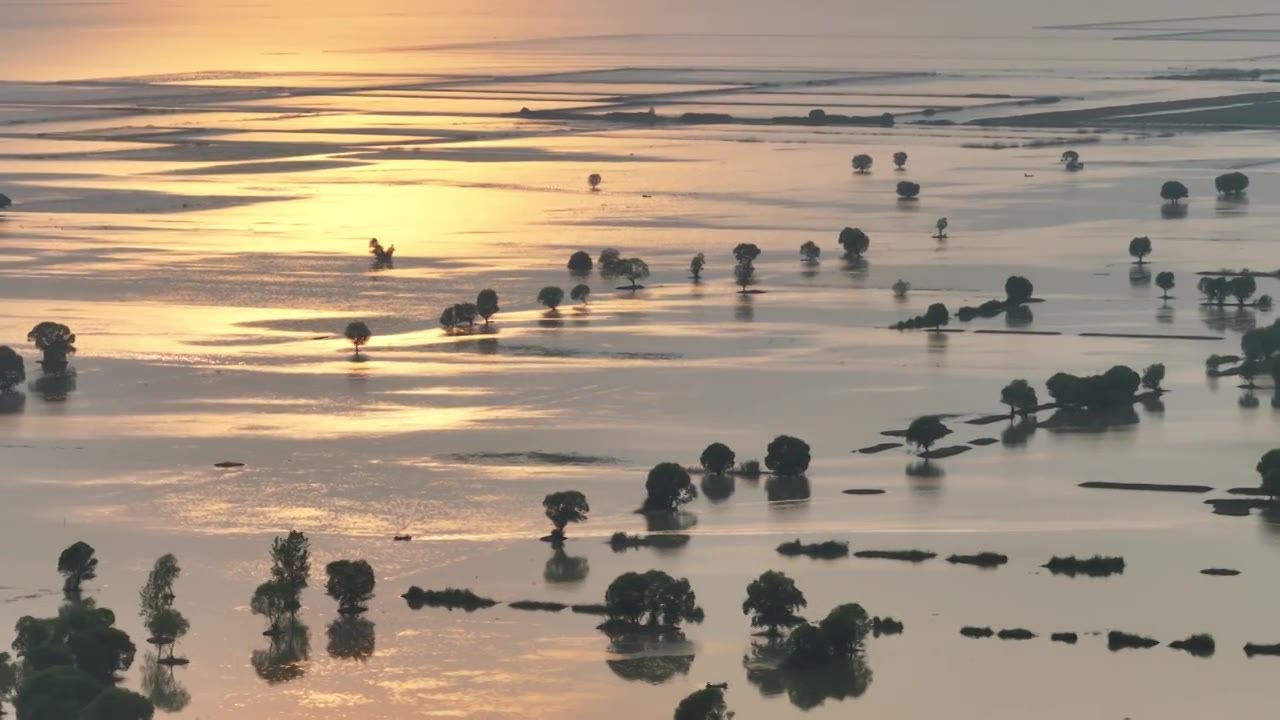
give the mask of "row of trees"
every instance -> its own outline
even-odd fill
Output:
[[[456,304],[443,310],[440,317],[440,325],[447,331],[451,331],[463,325],[473,328],[477,317],[482,318],[486,326],[490,324],[492,316],[500,310],[498,294],[493,289],[486,289],[479,292],[474,303],[467,302]]]
[[[859,174],[867,174],[871,169],[874,162],[873,158],[867,154],[857,154],[852,159],[851,163],[855,172]],[[897,170],[904,170],[909,157],[907,153],[903,151],[898,151],[893,154],[893,161]]]
[[[1257,290],[1257,284],[1255,278],[1246,269],[1243,274],[1234,277],[1216,276],[1203,276],[1198,283],[1198,288],[1204,297],[1205,304],[1221,306],[1225,305],[1229,297],[1235,297],[1238,307],[1244,307]],[[1270,296],[1265,294],[1258,297],[1254,304],[1261,309],[1270,309],[1273,301]]]
[[[1248,176],[1239,172],[1232,172],[1217,176],[1215,180],[1215,188],[1219,194],[1228,198],[1237,199],[1242,198],[1250,184]],[[1176,206],[1180,201],[1189,197],[1189,189],[1180,181],[1167,181],[1162,186],[1160,192],[1161,198]]]

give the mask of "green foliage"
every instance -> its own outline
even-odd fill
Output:
[[[690,272],[693,279],[697,280],[701,278],[702,271],[705,266],[705,255],[700,252],[693,256],[690,262]]]
[[[695,692],[681,700],[674,713],[674,720],[725,720],[734,716],[728,710],[723,691],[719,688],[706,688]]]
[[[817,668],[826,666],[832,663],[836,656],[829,638],[820,627],[805,623],[795,628],[786,642],[786,651],[785,666],[792,668]]]
[[[563,537],[564,528],[570,523],[582,522],[586,520],[590,509],[585,495],[578,491],[562,491],[549,494],[544,497],[543,504],[545,515],[553,524],[559,537]]]
[[[921,190],[921,186],[917,183],[906,181],[902,181],[897,184],[896,191],[898,195],[901,199],[913,199],[917,197]]]
[[[765,466],[777,475],[786,476],[793,476],[800,475],[806,472],[811,462],[810,446],[802,440],[788,435],[779,435],[768,445]]]
[[[93,547],[82,541],[78,541],[64,550],[60,555],[57,568],[59,572],[65,577],[64,590],[69,593],[79,593],[83,581],[95,579],[98,560],[94,557],[95,551]]]
[[[1174,273],[1168,271],[1164,271],[1157,274],[1155,281],[1156,285],[1164,291],[1162,299],[1168,300],[1168,291],[1174,288],[1176,283]]]
[[[44,353],[42,363],[46,371],[57,371],[65,367],[67,356],[76,352],[75,343],[77,338],[66,325],[48,321],[37,324],[27,335],[27,340],[34,343],[38,350]]]
[[[1227,283],[1227,290],[1230,295],[1236,298],[1238,305],[1243,306],[1248,299],[1256,292],[1257,286],[1256,281],[1251,275],[1241,275],[1230,279]]]
[[[310,569],[309,538],[301,531],[291,530],[286,537],[277,536],[273,541],[270,552],[272,560],[271,576],[274,581],[284,584],[296,594],[308,586]]]
[[[638,258],[629,258],[619,261],[617,268],[617,274],[629,280],[631,284],[632,289],[638,287],[637,282],[638,280],[650,277],[650,270],[646,262]]]
[[[1262,455],[1255,468],[1259,475],[1265,478],[1273,471],[1280,470],[1280,447],[1269,451]]]
[[[1011,416],[1016,413],[1026,416],[1035,411],[1039,404],[1035,389],[1024,379],[1016,379],[1001,390],[1001,402],[1009,407]]]
[[[580,302],[584,305],[588,304],[588,300],[591,290],[589,286],[585,284],[577,284],[570,290],[570,297],[572,300]]]
[[[104,684],[115,682],[117,674],[126,671],[132,665],[136,652],[136,647],[125,632],[113,627],[99,627],[75,633],[68,637],[67,644],[75,659],[75,666]]]
[[[1055,575],[1065,575],[1072,578],[1078,575],[1084,575],[1090,577],[1105,577],[1115,574],[1123,574],[1125,567],[1125,561],[1123,557],[1109,557],[1096,555],[1089,558],[1078,558],[1074,556],[1061,557],[1055,556],[1043,566]]]
[[[1165,376],[1165,366],[1161,363],[1155,363],[1145,368],[1142,373],[1141,378],[1141,386],[1152,391],[1160,391],[1163,380]]]
[[[871,623],[869,615],[861,605],[854,603],[840,605],[832,609],[826,617],[819,622],[819,627],[825,634],[834,654],[839,657],[850,658],[862,651],[864,641],[871,630]]]
[[[858,154],[853,157],[851,163],[853,168],[856,172],[864,174],[869,171],[873,164],[873,158],[866,154]]]
[[[846,227],[840,233],[838,237],[838,243],[845,249],[845,258],[858,258],[868,250],[870,239],[868,235],[859,228],[854,228]]]
[[[673,511],[697,498],[697,491],[687,471],[677,463],[665,462],[654,466],[648,474],[646,482],[646,497],[642,510],[647,511]]]
[[[905,439],[910,443],[922,448],[926,451],[939,440],[952,432],[937,416],[923,416],[913,420],[906,430]]]
[[[743,614],[751,616],[751,627],[767,627],[769,634],[777,634],[779,627],[791,627],[803,621],[795,612],[799,609],[807,606],[807,601],[792,579],[779,571],[766,571],[748,585],[746,589],[747,596],[742,605]]]
[[[761,251],[757,245],[749,243],[740,243],[733,250],[733,255],[737,263],[752,263],[760,256]]]
[[[160,645],[170,646],[170,658],[173,654],[173,647],[178,640],[187,634],[190,628],[189,621],[177,610],[170,608],[165,608],[150,616],[147,620],[147,629]]]
[[[717,442],[713,442],[705,448],[700,457],[700,464],[708,473],[721,474],[732,468],[736,458],[735,454],[727,445]]]
[[[1187,198],[1189,194],[1187,187],[1180,182],[1176,181],[1167,181],[1162,186],[1160,192],[1160,197],[1176,206],[1180,200]]]
[[[1145,262],[1144,257],[1152,253],[1152,244],[1149,237],[1144,236],[1142,237],[1136,237],[1131,240],[1128,247],[1128,251],[1131,256],[1137,258],[1137,263],[1142,264]]]
[[[174,584],[182,571],[175,556],[167,553],[156,560],[146,582],[140,592],[140,615],[145,619],[153,616],[160,611],[171,608],[174,600]]]
[[[286,582],[277,580],[273,580],[261,584],[255,590],[251,599],[250,608],[253,614],[262,615],[268,619],[271,632],[279,631],[281,621],[287,616],[295,615],[300,607],[297,590]]]
[[[894,163],[897,168],[902,169],[908,161],[908,153],[901,151],[894,152],[893,159]]]
[[[589,273],[593,268],[593,262],[591,256],[584,251],[578,251],[572,254],[567,264],[567,268],[572,272],[576,274],[582,274]]]
[[[57,666],[24,675],[14,699],[14,706],[19,720],[75,720],[86,707],[104,690],[104,686],[82,670],[68,666]]]
[[[480,317],[484,319],[486,325],[488,325],[492,316],[500,310],[498,294],[493,289],[486,289],[479,292],[475,303],[477,312]],[[590,268],[591,258],[584,253],[580,253],[586,258],[587,264],[587,272]]]
[[[1026,278],[1021,276],[1010,276],[1005,282],[1006,302],[1010,305],[1017,305],[1025,303],[1031,299],[1033,294],[1034,288],[1033,284]]]
[[[25,365],[23,357],[8,346],[0,346],[0,394],[11,392],[14,388],[25,380]]]
[[[374,571],[366,560],[337,560],[326,564],[326,594],[338,602],[340,613],[347,614],[362,612],[367,609],[362,604],[372,598],[376,582]]]
[[[352,342],[358,354],[361,347],[367,343],[371,337],[371,333],[366,323],[359,321],[352,321],[345,328],[344,335],[348,340]]]
[[[686,578],[677,580],[661,571],[651,570],[642,574],[633,572],[624,573],[611,582],[605,593],[604,605],[611,621],[628,626],[648,625],[653,626],[674,627],[685,621],[701,622],[704,613],[696,604],[696,596]]]
[[[810,263],[818,261],[821,255],[821,249],[814,241],[807,241],[800,246],[800,255],[802,260]]]
[[[149,699],[131,691],[114,687],[105,689],[80,712],[79,720],[149,720],[153,717],[155,708]]]
[[[1243,195],[1250,183],[1248,176],[1239,172],[1232,172],[1217,176],[1215,180],[1215,187],[1218,193],[1228,197],[1237,198]]]

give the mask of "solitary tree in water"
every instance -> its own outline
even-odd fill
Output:
[[[922,187],[917,183],[907,181],[903,181],[898,183],[896,191],[900,199],[905,200],[913,200],[917,198]]]
[[[1218,176],[1215,181],[1215,186],[1218,192],[1223,195],[1230,198],[1239,198],[1244,194],[1250,183],[1248,176],[1239,172],[1233,172]]]
[[[697,491],[687,472],[677,463],[665,462],[657,465],[650,470],[646,482],[647,495],[642,509],[647,512],[672,511],[697,498]]]
[[[810,263],[817,262],[821,254],[821,249],[817,244],[812,241],[807,241],[800,247],[800,254],[803,261]]]
[[[1032,299],[1032,295],[1034,290],[1033,284],[1026,278],[1021,276],[1010,276],[1006,281],[1005,287],[1006,295],[1006,302],[1010,305],[1018,305],[1023,304]]]
[[[751,263],[760,256],[761,250],[755,244],[747,243],[742,243],[734,247],[733,254],[736,262],[741,263]]]
[[[271,574],[272,580],[284,584],[296,594],[308,586],[310,569],[309,538],[301,531],[292,530],[284,537],[277,536],[273,541],[270,551],[272,562]]]
[[[584,251],[578,251],[572,254],[567,264],[568,269],[574,274],[585,274],[590,272],[593,267],[593,262],[591,256]]]
[[[490,318],[500,310],[497,292],[489,288],[478,292],[476,303],[477,312],[484,320],[486,325],[490,325]],[[587,255],[588,267],[589,270],[590,257]]]
[[[570,290],[570,298],[575,301],[580,302],[584,305],[588,305],[588,298],[591,292],[590,287],[585,284],[577,284]]]
[[[394,244],[389,247],[384,249],[380,242],[375,238],[370,240],[369,245],[370,254],[374,257],[373,264],[374,269],[384,269],[393,267],[393,257],[395,252],[395,248]]]
[[[951,432],[936,416],[923,416],[913,421],[907,429],[905,437],[907,441],[921,448],[926,452],[939,440]]]
[[[852,160],[853,169],[860,174],[864,174],[868,172],[872,166],[873,162],[872,157],[866,154],[857,154]]]
[[[746,293],[747,286],[753,282],[755,272],[753,263],[748,262],[736,264],[734,270],[735,280],[742,288],[741,292]]]
[[[1168,291],[1175,287],[1175,278],[1174,273],[1168,271],[1164,271],[1157,274],[1155,281],[1156,285],[1163,290],[1162,300],[1169,300]]]
[[[1163,184],[1160,193],[1161,198],[1168,201],[1173,205],[1178,205],[1180,200],[1187,198],[1189,194],[1187,187],[1180,182],[1176,181],[1168,181]]]
[[[1016,379],[1001,390],[1001,402],[1010,407],[1010,418],[1015,414],[1022,414],[1024,417],[1033,412],[1038,406],[1038,398],[1035,390],[1025,379]]]
[[[705,264],[705,258],[704,254],[700,252],[693,256],[690,262],[690,271],[692,279],[696,281],[701,279],[701,274]]]
[[[930,327],[934,328],[935,332],[939,332],[942,326],[949,324],[950,314],[944,303],[934,303],[929,306],[923,317],[923,323],[924,327]]]
[[[810,446],[798,438],[786,435],[779,435],[768,445],[765,463],[766,467],[777,475],[782,476],[798,476],[806,472],[810,464],[811,459]]]
[[[1162,393],[1161,384],[1165,376],[1165,366],[1161,363],[1155,363],[1145,368],[1141,377],[1141,383],[1144,388],[1157,393]]]
[[[357,614],[368,610],[363,604],[372,598],[376,582],[373,570],[365,560],[337,560],[326,565],[326,573],[328,577],[326,584],[326,593],[339,603],[338,613],[346,615]]]
[[[896,298],[905,298],[911,288],[911,284],[908,282],[900,278],[891,286],[893,293]]]
[[[1067,165],[1078,163],[1080,158],[1079,153],[1073,150],[1068,150],[1062,153],[1061,160],[1062,164]]]
[[[366,323],[359,321],[353,321],[347,325],[344,334],[347,339],[352,342],[357,356],[359,355],[361,347],[367,343],[371,337],[371,333]]]
[[[901,151],[896,151],[893,156],[893,160],[895,165],[898,170],[903,170],[908,159],[908,153]]]
[[[1149,237],[1144,236],[1142,237],[1136,237],[1131,240],[1128,249],[1129,254],[1137,259],[1137,264],[1141,265],[1145,263],[1144,257],[1152,253],[1152,244]]]
[[[545,515],[553,524],[554,528],[550,538],[553,543],[558,543],[563,541],[565,537],[565,528],[568,524],[585,521],[590,510],[586,497],[580,491],[562,491],[546,495],[543,501]]]
[[[47,321],[37,324],[28,334],[27,339],[32,342],[43,354],[43,358],[40,363],[46,372],[60,372],[67,367],[67,356],[76,352],[75,343],[76,337],[66,325]]]
[[[807,601],[792,579],[779,571],[767,571],[749,583],[746,590],[747,596],[742,605],[743,613],[751,616],[751,627],[764,627],[768,635],[779,635],[779,628],[791,627],[804,621],[795,612],[807,605]]]
[[[631,284],[630,289],[638,289],[637,281],[646,278],[650,277],[650,270],[646,262],[638,258],[629,258],[620,261],[618,267],[618,274],[629,280]]]
[[[12,202],[10,198],[6,195],[0,193],[0,210],[4,210],[9,208],[12,206]]]
[[[710,474],[721,474],[732,468],[736,458],[735,453],[726,445],[715,441],[705,448],[700,457],[700,465]]]
[[[867,251],[870,241],[869,236],[859,228],[854,228],[846,227],[839,233],[838,242],[845,250],[845,257],[850,259],[857,258]]]
[[[943,217],[938,219],[935,226],[936,230],[935,238],[941,240],[947,237],[946,231],[949,224],[947,217]]]
[[[537,302],[545,306],[554,311],[562,301],[564,296],[564,292],[561,288],[553,286],[548,286],[541,289],[537,296]]]
[[[95,578],[98,561],[94,556],[95,552],[93,547],[82,541],[78,541],[64,550],[60,555],[58,562],[58,570],[65,578],[64,591],[68,593],[80,593],[82,582]]]
[[[588,178],[588,183],[592,191],[597,191],[602,181],[601,175],[597,173],[591,173]]]
[[[149,618],[162,610],[172,607],[174,600],[174,584],[181,573],[181,569],[175,556],[167,553],[156,560],[146,582],[140,591],[140,615],[145,618]]]
[[[12,392],[14,388],[25,380],[25,364],[22,356],[8,346],[0,346],[0,394]]]
[[[694,692],[683,699],[678,705],[674,713],[674,720],[727,720],[734,717],[734,713],[729,711],[724,696],[723,689],[716,687],[708,687]]]

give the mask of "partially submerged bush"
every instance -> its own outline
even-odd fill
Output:
[[[652,628],[669,628],[677,626],[684,621],[701,622],[704,616],[702,609],[696,605],[696,596],[686,578],[675,579],[663,571],[651,570],[644,573],[627,572],[617,577],[606,590],[604,602],[610,620],[601,628],[607,631],[635,629],[644,624]]]
[[[630,549],[645,548],[672,549],[682,547],[688,544],[691,536],[684,534],[657,534],[644,536],[630,535],[623,532],[615,532],[607,542],[616,553]]]
[[[569,606],[563,603],[525,600],[508,603],[508,606],[514,609],[532,611],[539,611],[560,612]]]
[[[411,608],[415,610],[425,606],[434,607],[443,607],[450,610],[457,609],[462,609],[469,612],[479,609],[492,607],[498,603],[494,600],[479,596],[468,589],[461,589],[449,588],[437,591],[423,589],[417,586],[412,586],[402,596],[408,603]]]
[[[779,435],[768,445],[765,465],[777,475],[790,476],[801,475],[808,469],[811,459],[810,446],[802,440],[788,435]]]
[[[897,550],[893,551],[873,550],[862,550],[854,553],[854,557],[868,559],[887,559],[898,560],[916,563],[927,561],[936,557],[936,553],[918,550]]]
[[[727,445],[715,441],[705,448],[700,457],[700,464],[708,473],[719,474],[726,472],[733,467],[736,455]]]
[[[941,303],[935,303],[930,305],[924,314],[897,323],[891,328],[897,330],[920,329],[932,328],[936,331],[949,323],[950,314],[945,305]]]
[[[993,628],[987,627],[966,626],[960,629],[960,634],[966,637],[980,639],[991,638],[994,634]]]
[[[1002,640],[1028,640],[1037,637],[1035,633],[1023,628],[1015,628],[1011,629],[1002,629],[996,636]]]
[[[1052,574],[1073,577],[1077,575],[1084,575],[1090,577],[1106,577],[1116,574],[1123,574],[1125,567],[1124,557],[1108,557],[1097,555],[1086,559],[1079,559],[1074,556],[1061,557],[1055,556],[1042,567],[1049,569]]]
[[[875,637],[879,637],[883,635],[898,635],[903,633],[904,627],[903,623],[891,617],[876,617],[872,619],[872,631]]]
[[[1075,644],[1078,640],[1078,634],[1074,632],[1058,632],[1051,635],[1051,640],[1055,642],[1060,642],[1068,644]]]
[[[1112,630],[1108,634],[1108,648],[1113,651],[1124,649],[1147,649],[1161,644],[1155,639],[1125,632]]]
[[[813,558],[832,559],[845,557],[849,555],[848,543],[831,540],[819,543],[804,544],[798,539],[780,544],[776,551],[783,555],[792,556],[804,555]]]
[[[1216,643],[1212,635],[1206,634],[1195,634],[1183,640],[1174,641],[1170,643],[1170,647],[1174,649],[1183,650],[1197,657],[1210,657],[1214,655],[1216,650]]]
[[[981,567],[996,567],[1008,563],[1008,557],[1002,554],[991,552],[982,552],[974,555],[953,555],[947,558],[947,562],[954,564],[964,564],[973,565]]]

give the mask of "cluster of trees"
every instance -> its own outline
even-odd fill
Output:
[[[1255,468],[1261,478],[1261,487],[1267,491],[1273,504],[1280,500],[1280,447],[1266,452],[1261,458]]]
[[[1239,172],[1231,172],[1215,177],[1215,189],[1220,195],[1232,199],[1242,198],[1250,184],[1248,176]],[[1160,192],[1161,198],[1176,206],[1180,201],[1189,197],[1189,190],[1184,184],[1178,181],[1166,181],[1162,186]]]
[[[1240,375],[1245,378],[1250,388],[1254,386],[1254,378],[1261,374],[1270,373],[1280,387],[1280,319],[1269,326],[1252,329],[1244,334],[1241,339],[1241,352],[1243,357],[1239,369]]]
[[[1061,161],[1068,171],[1077,171],[1084,168],[1084,164],[1081,160],[1079,153],[1073,150],[1066,150],[1061,157]]]
[[[869,249],[870,238],[865,232],[858,228],[845,227],[839,234],[838,242],[844,250],[844,257],[849,260],[857,260]]]
[[[21,617],[15,625],[16,637],[12,644],[18,662],[11,663],[7,653],[0,653],[0,700],[11,694],[19,720],[148,720],[153,717],[155,707],[147,698],[119,687],[120,675],[132,666],[137,648],[126,633],[115,626],[115,615],[111,610],[98,607],[93,599],[81,596],[82,582],[95,578],[98,563],[93,548],[84,542],[78,542],[62,551],[57,567],[65,579],[66,601],[53,618]]]
[[[477,317],[483,319],[486,326],[490,324],[491,317],[500,310],[498,294],[493,289],[486,289],[479,292],[474,303],[467,302],[456,304],[443,310],[440,317],[440,324],[445,331],[452,331],[462,326],[473,327]]]
[[[185,664],[186,660],[174,657],[175,644],[190,631],[190,624],[184,616],[173,607],[175,599],[174,584],[182,571],[174,555],[166,554],[156,560],[146,582],[140,591],[140,614],[150,635],[148,642],[155,645],[161,654],[159,662],[163,664]],[[168,647],[168,656],[163,658],[163,651]]]
[[[1243,274],[1232,277],[1218,276],[1211,277],[1207,276],[1201,278],[1197,287],[1204,297],[1206,305],[1214,305],[1221,306],[1225,305],[1229,297],[1234,297],[1239,307],[1244,307],[1257,290],[1257,283],[1253,276],[1246,269]],[[1271,296],[1263,294],[1253,304],[1262,309],[1270,309],[1273,303]]]
[[[775,638],[781,636],[784,630],[792,629],[786,641],[785,665],[794,668],[811,668],[825,666],[835,661],[853,659],[863,651],[866,637],[871,632],[872,620],[859,604],[844,604],[832,609],[824,619],[815,624],[808,623],[796,612],[807,606],[807,600],[791,578],[779,571],[767,571],[748,584],[742,608],[744,614],[750,616],[751,626],[761,628],[766,635]]]
[[[656,465],[650,470],[646,479],[646,497],[639,513],[660,513],[673,512],[698,497],[698,491],[685,468],[674,462],[664,462]],[[788,435],[778,435],[768,444],[764,464],[767,469],[780,478],[800,478],[808,469],[811,462],[811,448],[804,440]],[[722,476],[731,471],[744,476],[753,477],[760,475],[760,462],[753,460],[742,463],[734,470],[736,455],[726,444],[715,442],[706,447],[699,458],[700,463],[710,476]]]
[[[565,294],[561,288],[556,286],[546,286],[539,291],[536,299],[538,303],[546,307],[551,311],[555,312],[563,301]],[[588,285],[580,283],[571,288],[570,297],[573,301],[587,305],[591,290]]]
[[[760,256],[761,251],[755,244],[747,243],[740,243],[733,250],[733,256],[735,260],[734,274],[736,283],[742,287],[741,293],[747,293],[747,286],[753,283],[755,274],[754,260]]]
[[[855,172],[859,174],[865,174],[869,172],[874,162],[872,156],[865,154],[858,154],[853,157],[851,163]],[[904,170],[909,157],[907,153],[903,151],[898,151],[893,154],[893,161],[897,170]]]
[[[284,537],[277,536],[273,541],[270,551],[272,562],[270,573],[271,579],[255,588],[250,604],[251,613],[266,617],[270,627],[262,634],[274,637],[284,633],[286,620],[291,625],[297,622],[297,615],[301,608],[301,592],[309,585],[310,571],[310,541],[304,533],[294,530]]]
[[[697,604],[695,594],[686,578],[675,579],[663,571],[651,570],[644,573],[628,572],[619,576],[612,581],[606,590],[604,604],[607,617],[606,629],[621,631],[632,631],[647,628],[651,630],[668,630],[677,628],[683,622],[701,623],[705,614]]]
[[[607,248],[601,252],[597,264],[602,277],[623,277],[629,280],[631,284],[629,289],[639,289],[638,280],[650,277],[650,270],[646,262],[638,258],[622,258],[618,250],[611,248]]]
[[[961,307],[956,313],[956,317],[963,322],[967,322],[977,317],[991,318],[1024,305],[1033,299],[1034,286],[1027,278],[1020,276],[1009,276],[1004,286],[1006,294],[1005,300],[989,300],[976,307],[968,306]]]
[[[950,314],[944,303],[934,303],[929,306],[924,314],[899,322],[893,326],[893,329],[900,330],[931,328],[939,332],[942,326],[949,324]],[[895,295],[898,292],[895,287]]]
[[[1132,404],[1140,387],[1145,387],[1152,392],[1161,393],[1160,385],[1165,375],[1164,365],[1156,363],[1147,367],[1142,375],[1127,366],[1117,365],[1100,375],[1078,376],[1062,372],[1053,375],[1045,384],[1050,395],[1058,405],[1069,408],[1094,411]]]

